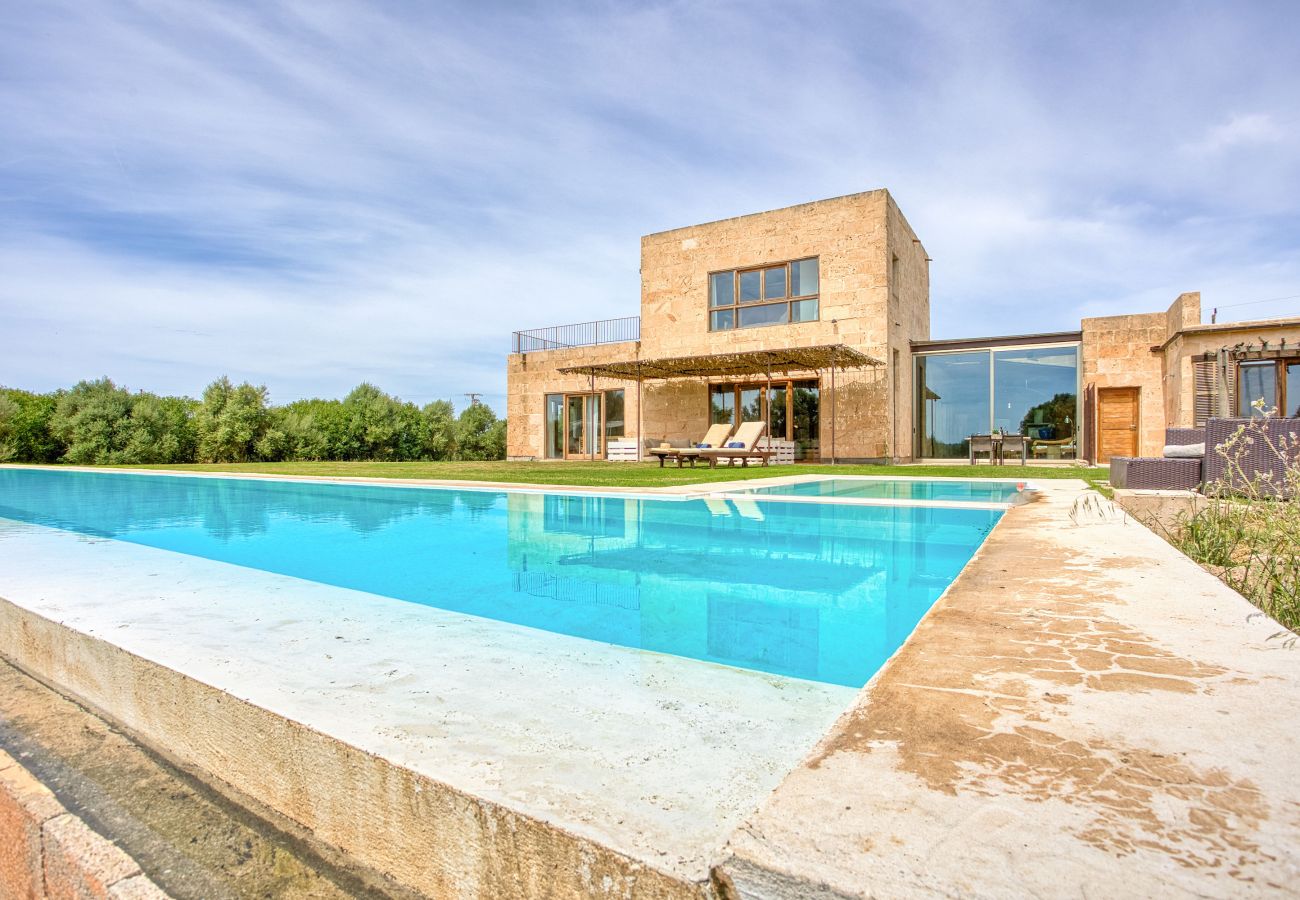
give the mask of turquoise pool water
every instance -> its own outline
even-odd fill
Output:
[[[749,500],[648,500],[604,496],[366,486],[0,468],[0,517],[153,547],[573,636],[834,684],[861,686],[902,642],[979,546],[1001,515],[999,510],[768,502]],[[4,563],[0,544],[0,591]]]
[[[776,496],[823,497],[883,500],[923,500],[928,501],[1006,503],[1015,501],[1021,492],[1018,484],[983,480],[968,481],[861,479],[830,478],[821,480],[783,485],[743,489],[737,492]]]

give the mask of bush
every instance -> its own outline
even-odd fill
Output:
[[[67,448],[61,460],[75,464],[118,464],[126,462],[125,451],[129,438],[132,400],[129,392],[105,377],[97,380],[80,382],[58,399],[51,423],[51,431]]]
[[[491,460],[504,458],[506,434],[504,420],[498,420],[492,410],[484,404],[474,403],[463,410],[456,423],[455,436],[456,443],[455,458],[462,460]]]
[[[270,423],[265,386],[254,386],[246,382],[235,387],[225,375],[204,389],[202,401],[194,415],[194,425],[197,437],[197,459],[201,462],[245,462],[257,458],[257,444],[265,438]]]
[[[0,462],[55,463],[66,453],[66,446],[52,433],[51,424],[60,394],[37,394],[20,390],[0,388]]]
[[[1204,485],[1209,501],[1204,509],[1180,523],[1170,540],[1187,555],[1208,568],[1279,623],[1293,631],[1300,631],[1300,444],[1295,437],[1273,439],[1257,422],[1252,422],[1214,451],[1226,461],[1226,470],[1218,482]],[[1287,459],[1282,482],[1250,471],[1242,463],[1248,447],[1255,441],[1263,441],[1269,451]]]
[[[225,375],[208,385],[201,401],[141,392],[133,394],[107,378],[80,382],[70,390],[44,394],[0,388],[0,461],[50,463],[61,461],[82,464],[171,464],[201,462],[500,459],[504,458],[506,426],[485,404],[472,404],[457,417],[450,401],[438,400],[419,408],[364,382],[341,400],[303,399],[278,407],[269,406],[266,388],[246,383],[235,385]]]

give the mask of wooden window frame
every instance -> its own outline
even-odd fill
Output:
[[[1300,356],[1296,357],[1277,357],[1269,359],[1250,359],[1238,360],[1236,364],[1235,380],[1236,392],[1234,397],[1236,401],[1234,415],[1240,416],[1240,404],[1242,381],[1242,368],[1247,367],[1260,367],[1271,364],[1274,368],[1274,373],[1276,390],[1274,400],[1279,417],[1286,417],[1291,402],[1287,396],[1286,369],[1288,365],[1300,365]]]
[[[749,330],[740,326],[740,313],[741,309],[785,305],[787,318],[781,322],[768,323],[748,327],[755,328],[801,324],[820,320],[820,293],[821,269],[819,256],[809,256],[795,259],[739,268],[709,271],[706,281],[706,304],[708,328],[709,332],[721,332]],[[760,300],[742,303],[739,298],[740,275],[758,271],[760,282],[760,295],[766,292],[765,270],[784,267],[785,273],[786,297],[770,299],[764,297]],[[792,296],[790,292],[792,264],[817,259],[818,290],[811,294]],[[714,275],[732,275],[732,303],[712,306],[712,287]],[[810,300],[818,300],[818,312],[815,318],[796,322],[792,320],[794,303]],[[715,328],[713,324],[715,311],[732,311],[732,324],[731,328]]]
[[[739,419],[741,391],[760,389],[760,402],[764,422],[770,424],[771,418],[769,388],[784,388],[785,398],[786,433],[782,435],[767,435],[779,440],[794,440],[794,385],[812,382],[816,384],[820,398],[822,387],[820,376],[785,377],[764,381],[720,381],[707,383],[706,396],[706,421],[712,423],[712,395],[715,388],[729,388],[732,395],[734,416]]]

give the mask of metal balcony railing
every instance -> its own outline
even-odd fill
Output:
[[[640,316],[628,317],[512,332],[512,352],[516,353],[585,346],[628,341],[640,340]]]

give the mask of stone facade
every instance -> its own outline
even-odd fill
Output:
[[[829,373],[820,373],[821,453],[829,456],[832,409],[834,413],[836,456],[842,459],[901,460],[911,455],[911,375],[909,343],[929,337],[928,261],[924,249],[887,191],[877,190],[648,235],[642,238],[641,341],[513,354],[508,361],[508,455],[515,459],[544,457],[545,394],[587,390],[591,385],[585,377],[560,375],[557,369],[586,362],[674,357],[841,343],[881,360],[880,367],[835,373],[837,395],[832,394]],[[709,273],[786,262],[809,257],[819,259],[819,316],[816,321],[714,332],[709,331]],[[708,427],[708,385],[702,380],[646,382],[641,409],[637,407],[637,384],[597,380],[595,390],[625,389],[627,436],[641,435],[648,444],[697,440]],[[791,376],[818,379],[816,372]]]
[[[1265,340],[1275,349],[1289,345],[1295,350],[1292,355],[1300,359],[1300,319],[1284,319],[1201,325],[1201,294],[1192,292],[1181,294],[1165,312],[1083,319],[1082,375],[1086,390],[1114,387],[1135,387],[1139,389],[1139,456],[1162,456],[1166,427],[1194,427],[1196,394],[1194,365],[1207,353],[1250,343],[1259,348]]]
[[[508,362],[508,457],[528,459],[545,458],[545,394],[624,390],[626,435],[650,447],[664,441],[680,445],[701,437],[709,423],[709,381],[713,379],[630,382],[559,373],[561,368],[589,363],[677,357],[842,343],[881,361],[878,367],[836,373],[834,392],[828,372],[794,373],[793,379],[820,379],[821,457],[830,457],[833,417],[836,459],[910,462],[914,447],[913,344],[927,341],[930,329],[928,256],[888,191],[876,190],[647,235],[641,241],[640,341],[512,354]],[[1182,293],[1166,311],[1084,319],[1081,324],[1080,372],[1084,393],[1079,410],[1084,448],[1096,446],[1096,392],[1121,387],[1138,389],[1138,455],[1161,455],[1166,427],[1191,427],[1195,418],[1195,362],[1207,352],[1240,344],[1300,345],[1300,318],[1202,326],[1200,294]],[[709,330],[709,273],[783,263],[810,257],[819,260],[819,316],[816,321],[713,332]]]

